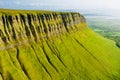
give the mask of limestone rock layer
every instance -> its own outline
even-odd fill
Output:
[[[83,16],[78,13],[57,13],[53,12],[47,13],[48,12],[40,13],[27,13],[27,12],[23,14],[24,13],[14,13],[8,14],[7,12],[5,13],[2,12],[0,16],[0,38],[1,44],[0,48],[1,50],[7,48],[9,48],[15,45],[15,46],[29,42],[25,40],[35,41],[39,41],[40,39],[49,38],[53,36],[58,36],[67,32],[72,32],[76,30],[78,30],[79,27],[77,25],[81,23],[85,23],[85,20]],[[15,42],[17,43],[14,43]]]

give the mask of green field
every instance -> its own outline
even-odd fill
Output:
[[[100,19],[97,15],[96,17],[90,18],[88,18],[88,23],[91,28],[96,32],[103,36],[104,37],[112,40],[115,41],[117,46],[120,47],[120,27],[119,29],[120,23],[119,25],[120,20],[119,17],[114,17],[116,18],[112,17],[111,19],[111,16],[106,16],[109,18],[103,18],[102,15]]]

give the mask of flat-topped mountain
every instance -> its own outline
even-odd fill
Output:
[[[38,41],[45,38],[49,38],[53,37],[58,36],[67,32],[72,32],[78,30],[79,26],[78,25],[82,23],[82,26],[86,25],[85,24],[85,20],[83,16],[78,13],[64,13],[56,12],[38,11],[18,11],[12,10],[14,11],[9,10],[5,10],[5,11],[0,10],[1,11],[0,16],[0,27],[1,25],[0,32],[0,36],[3,43],[1,47],[1,49],[9,48],[13,46],[14,46],[13,43],[16,45],[19,45],[19,43],[21,44],[25,42],[26,43],[26,40],[35,41]],[[11,43],[12,43],[11,45],[7,45]],[[17,44],[16,42],[17,40]],[[5,43],[5,47],[4,45]],[[30,41],[27,41],[28,42]]]
[[[97,79],[106,80],[119,80],[120,78],[120,63],[119,65],[120,59],[120,49],[114,44],[116,43],[112,41],[104,38],[94,32],[90,29],[88,27],[86,23],[86,20],[83,15],[73,12],[60,12],[46,11],[42,11],[32,10],[34,11],[26,10],[27,11],[21,10],[13,10],[1,9],[0,12],[0,79],[3,80],[99,80]]]

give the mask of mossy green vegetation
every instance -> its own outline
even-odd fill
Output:
[[[87,21],[88,21],[89,27],[93,28],[91,29],[98,33],[102,35],[104,37],[112,40],[116,42],[116,47],[117,45],[120,49],[120,27],[119,29],[120,23],[119,25],[120,19],[118,17],[108,16],[107,17],[109,18],[103,18],[105,17],[101,18],[97,17],[93,18],[88,18]],[[104,14],[103,12],[102,14]]]
[[[36,18],[36,12],[35,15],[31,13],[30,15],[26,14],[20,14],[16,12],[18,15],[18,19],[14,19],[15,14],[12,15],[12,25],[9,20],[8,15],[2,14],[2,18],[0,17],[1,21],[0,22],[0,28],[2,32],[1,34],[6,37],[1,37],[0,44],[1,44],[0,51],[0,79],[9,80],[100,80],[119,80],[120,78],[120,63],[119,65],[120,57],[120,49],[116,46],[114,42],[105,38],[102,37],[91,30],[87,27],[85,20],[83,16],[77,13],[71,14],[73,13],[60,13],[60,12],[54,15],[53,13],[49,12],[47,12],[51,15],[49,15],[50,19],[44,14],[45,15],[38,15]],[[20,36],[17,35],[19,34]]]

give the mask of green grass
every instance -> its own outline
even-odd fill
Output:
[[[74,29],[72,30],[72,28],[67,28],[72,31],[69,32],[65,31],[65,29],[60,29],[65,33],[61,34],[53,34],[55,35],[49,37],[45,37],[45,38],[30,42],[26,42],[26,44],[21,45],[13,47],[13,48],[2,50],[0,50],[0,79],[9,80],[30,80],[28,79],[35,80],[120,80],[120,63],[119,65],[120,59],[120,49],[114,44],[116,43],[112,41],[102,37],[91,30],[87,27],[86,23],[81,22],[77,24],[74,24]],[[30,39],[34,40],[35,36],[32,34],[28,37],[30,38],[23,37],[22,39],[14,40],[11,41],[10,44],[14,44],[17,42],[23,41],[29,39],[30,41]],[[25,26],[17,27],[17,23],[15,23],[13,29],[14,27],[17,35],[18,29]],[[1,39],[0,43],[1,45],[6,47],[7,44],[1,42],[3,41]],[[37,32],[37,38],[41,37],[44,34],[38,34]],[[6,14],[9,13],[15,15],[10,11],[8,9],[8,13],[6,10]],[[37,25],[37,23],[31,22],[32,23],[30,24]],[[53,20],[54,24],[58,22]],[[43,21],[47,24],[47,20]],[[25,32],[27,30],[25,30],[21,32]],[[17,13],[20,11],[16,12],[18,11],[14,12]],[[37,26],[32,26],[35,27]],[[4,30],[3,28],[2,31]]]
[[[119,57],[120,55],[120,50],[116,47],[114,42],[104,38],[96,34],[92,31],[88,29],[84,30],[82,30],[71,34],[65,34],[60,38],[62,39],[57,38],[53,38],[53,40],[46,40],[42,42],[37,43],[33,43],[27,44],[23,46],[18,46],[18,48],[0,52],[1,60],[2,64],[2,68],[1,72],[4,73],[7,79],[11,77],[16,80],[21,79],[26,79],[26,76],[33,80],[46,80],[50,79],[59,80],[82,80],[80,79],[87,80],[87,79],[94,80],[99,80],[97,79],[108,80],[116,79],[118,80],[120,79],[120,75],[119,71],[120,67],[119,63],[120,59]],[[20,51],[17,52],[16,49]],[[24,74],[23,72],[22,70],[24,70]],[[16,58],[17,55],[17,60]]]

